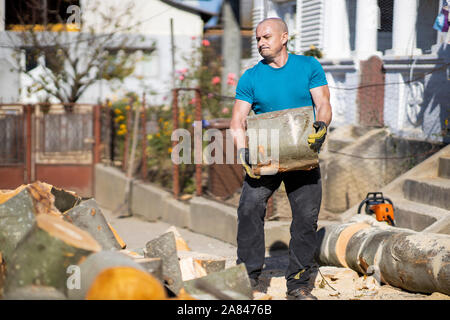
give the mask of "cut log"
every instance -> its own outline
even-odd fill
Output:
[[[16,288],[8,292],[8,294],[2,299],[7,300],[67,300],[66,296],[62,292],[57,290],[56,288],[43,286],[36,286],[32,285],[28,286]]]
[[[173,232],[167,232],[159,237],[150,241],[146,244],[146,248],[145,257],[152,258],[162,258],[162,264],[163,276],[165,279],[167,287],[175,294],[178,294],[180,290],[183,286],[182,276],[179,263],[177,254],[175,237]]]
[[[42,213],[54,216],[61,217],[61,213],[53,206],[54,198],[50,191],[50,185],[38,182],[32,184],[21,186],[15,190],[4,194],[2,198],[3,203],[0,204],[0,248],[4,260],[8,263],[11,255],[19,242],[31,228],[35,222],[35,216]]]
[[[118,251],[102,251],[91,255],[79,265],[80,280],[79,287],[69,288],[67,294],[70,299],[79,300],[86,299],[89,291],[98,277],[103,271],[123,267],[128,267],[146,273],[146,269],[141,265],[125,254]],[[143,289],[136,283],[131,283],[130,281],[128,289],[120,287],[116,288],[114,294],[118,299],[122,295],[121,290],[124,290],[123,293],[124,298],[129,296],[134,290],[138,295]],[[96,289],[92,292],[90,298],[101,299],[100,295],[104,295],[104,290],[98,287],[107,286],[109,285],[102,280],[100,280],[96,285]],[[139,273],[131,273],[127,271],[123,271],[127,274],[140,279],[142,275]],[[115,276],[121,273],[122,271],[117,272],[111,271],[110,275]],[[117,278],[116,286],[121,286],[123,283]]]
[[[54,201],[55,206],[59,211],[63,213],[68,210],[79,204],[82,200],[82,197],[78,196],[75,192],[57,188],[53,186],[51,189],[51,193],[53,194],[55,198],[55,203]]]
[[[187,257],[187,258],[180,259],[179,263],[182,275],[182,280],[185,281],[205,276],[207,275],[206,269],[202,267],[201,264],[196,261],[191,257]]]
[[[223,294],[233,299],[246,300],[254,298],[249,278],[244,264],[240,264],[238,265],[218,272],[212,273],[204,277],[191,280],[184,282],[184,285],[186,292],[196,299],[218,299],[217,294],[208,290],[208,286],[203,284],[205,282],[216,290],[212,291],[219,291]]]
[[[33,225],[30,230],[20,242],[7,265],[8,266],[6,279],[5,292],[20,287],[30,285],[38,285],[54,287],[59,290],[65,290],[66,286],[67,272],[67,268],[72,265],[76,265],[92,253],[101,250],[100,245],[90,235],[71,224],[66,222],[59,218],[44,214],[36,215],[36,221]]]
[[[121,245],[117,240],[115,236],[94,198],[84,201],[64,213],[64,218],[79,228],[89,233],[93,238],[97,240],[102,247],[103,250],[117,250],[121,249]]]
[[[95,279],[88,291],[86,297],[87,300],[162,300],[167,298],[165,290],[163,286],[155,277],[144,271],[131,267],[112,267],[101,272]]]
[[[180,262],[185,259],[191,258],[191,259],[205,270],[207,274],[213,273],[214,272],[218,272],[225,269],[226,259],[222,257],[193,251],[178,251],[178,255]]]
[[[321,240],[318,258],[320,265],[332,265],[340,267],[348,267],[362,274],[371,275],[387,284],[415,292],[428,293],[439,292],[450,295],[450,236],[430,233],[418,233],[411,230],[385,226],[363,226],[363,223],[347,223],[347,224],[328,226],[318,231]]]

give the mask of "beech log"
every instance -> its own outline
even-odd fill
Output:
[[[71,224],[59,218],[44,214],[40,214],[35,217],[35,221],[29,231],[19,243],[11,256],[10,260],[7,264],[7,270],[5,288],[5,293],[16,288],[30,285],[49,286],[64,291],[66,287],[67,273],[67,268],[72,265],[76,265],[92,253],[102,250],[100,246],[90,235]]]
[[[134,295],[136,299],[147,299],[149,296],[142,296],[145,292],[145,283],[154,283],[153,279],[158,282],[156,278],[150,275],[144,267],[128,256],[118,251],[101,251],[90,256],[79,265],[80,269],[80,284],[79,288],[70,288],[67,294],[69,299],[77,300],[88,299],[126,299]],[[111,283],[106,282],[107,275],[112,277],[116,287],[111,295],[107,295],[107,291],[111,289]],[[152,281],[141,274],[143,273],[152,277]],[[91,288],[95,283],[95,289],[88,294]],[[119,276],[121,273],[124,277],[123,282]],[[136,272],[128,269],[122,269],[126,267],[136,270]],[[113,270],[106,273],[102,275],[106,270]],[[152,284],[153,287],[159,287],[155,284]],[[147,293],[151,296],[153,291]],[[163,288],[162,284],[160,283],[161,288]]]
[[[104,216],[101,210],[94,199],[90,199],[85,201],[84,201],[64,213],[64,219],[72,223],[79,228],[89,233],[101,245],[103,250],[117,250],[121,249],[121,245],[117,240],[114,234]]]
[[[24,237],[34,224],[36,215],[43,213],[62,218],[61,214],[54,205],[54,196],[50,193],[51,186],[40,181],[27,185],[23,185],[15,190],[0,193],[0,249],[3,259],[8,263],[12,254],[20,240]]]
[[[439,292],[450,295],[450,235],[427,233],[420,233],[407,229],[385,226],[387,227],[374,226],[364,223],[345,223],[347,224],[327,226],[318,231],[320,241],[318,259],[320,264],[342,267],[348,267],[362,274],[378,276],[381,282],[413,292],[428,293]]]

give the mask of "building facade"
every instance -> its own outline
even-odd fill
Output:
[[[450,139],[448,123],[450,119],[450,52],[448,32],[437,31],[432,27],[445,2],[441,0],[254,0],[253,5],[253,18],[254,28],[261,19],[268,17],[279,17],[285,20],[290,30],[291,39],[289,45],[291,51],[301,55],[312,46],[320,49],[324,56],[320,59],[329,83],[333,113],[333,127],[347,124],[388,127],[393,134],[401,137],[438,142],[443,141],[448,143]],[[253,62],[259,60],[255,41],[253,40]]]
[[[143,91],[147,93],[147,103],[152,104],[164,104],[170,100],[170,91],[173,85],[173,71],[187,67],[186,57],[192,52],[193,42],[200,43],[203,33],[204,23],[212,14],[201,9],[191,7],[169,0],[134,0],[120,1],[114,0],[108,2],[108,6],[114,4],[120,10],[129,4],[133,4],[131,11],[132,21],[130,21],[131,31],[122,30],[117,33],[122,37],[127,37],[132,40],[127,41],[127,50],[134,51],[140,51],[141,58],[135,66],[133,74],[127,77],[120,83],[112,81],[98,80],[84,92],[77,102],[82,103],[96,103],[122,96],[128,92],[134,92],[140,95]],[[20,38],[8,27],[12,22],[10,11],[15,4],[13,0],[0,0],[0,71],[0,100],[4,103],[16,102],[29,103],[44,101],[44,95],[38,94],[28,95],[26,88],[33,85],[33,80],[26,75],[15,72],[13,67],[16,62],[14,56],[15,47],[18,43],[13,40]],[[95,26],[99,19],[98,13],[103,10],[104,2],[95,0],[71,1],[80,9],[83,20],[83,27],[87,30],[91,25]],[[36,76],[47,72],[44,60],[38,59],[37,63],[31,66]],[[95,14],[85,8],[96,4],[99,9]],[[24,47],[23,64],[30,64]],[[171,31],[173,36],[175,64],[172,63],[172,40]],[[114,30],[97,30],[94,31],[100,35]],[[77,55],[84,56],[81,51]],[[64,18],[66,13],[62,12]]]

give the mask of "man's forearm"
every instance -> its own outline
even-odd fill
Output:
[[[316,105],[317,112],[316,117],[316,121],[323,121],[327,126],[327,128],[330,124],[332,119],[332,116],[331,105],[328,103],[320,105]]]
[[[230,127],[230,131],[233,138],[233,141],[237,149],[238,150],[246,147],[246,139],[245,128],[243,124],[241,123],[234,123],[232,122]]]

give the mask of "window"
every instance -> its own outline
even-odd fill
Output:
[[[5,25],[7,30],[11,30],[14,26],[21,25],[35,25],[56,24],[65,23],[71,14],[72,13],[67,13],[67,8],[72,5],[76,5],[79,6],[79,0],[24,0],[20,1],[14,0],[5,0]]]

